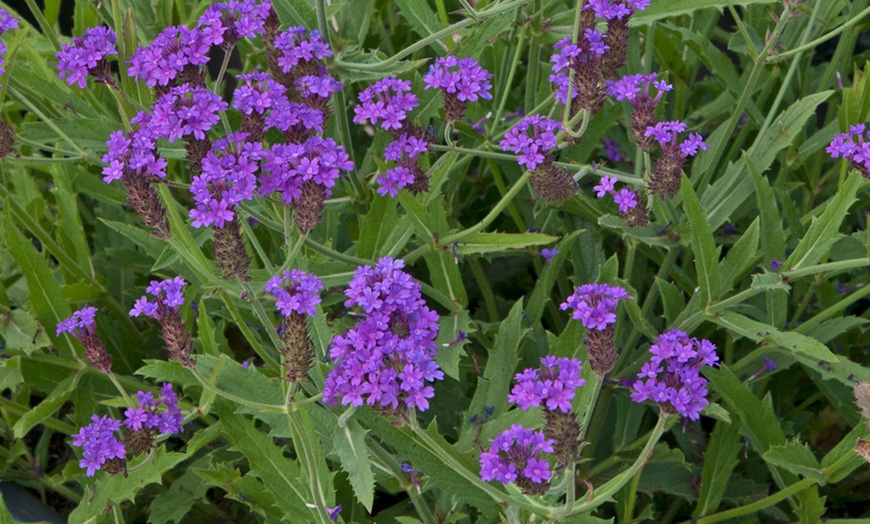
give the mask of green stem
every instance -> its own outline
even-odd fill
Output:
[[[842,261],[825,263],[785,272],[784,276],[791,280],[814,274],[832,271],[837,271],[858,268],[865,268],[870,265],[870,257],[863,257],[865,258],[851,259]]]
[[[49,417],[39,422],[45,427],[66,435],[72,435],[79,428],[51,417]],[[28,406],[23,406],[0,395],[0,409],[1,409],[19,417],[34,409]]]
[[[816,481],[809,478],[805,478],[772,495],[750,504],[729,510],[713,514],[693,521],[694,524],[710,524],[751,514],[778,503],[787,498],[814,485]]]
[[[800,44],[799,47],[780,53],[766,59],[769,62],[778,62],[792,56],[808,50],[813,50],[820,44],[838,35],[847,29],[860,22],[866,21],[870,13],[870,7],[868,7],[846,23],[818,38],[812,41]],[[816,2],[817,7],[824,2]]]
[[[125,402],[128,406],[132,406],[132,403],[124,387],[120,383],[115,375],[110,370],[106,375],[119,391]]]
[[[853,303],[870,294],[870,284],[856,291],[849,296],[841,300],[818,313],[810,319],[795,328],[795,332],[805,333],[823,321],[841,311]]]
[[[635,476],[651,457],[654,446],[659,440],[665,431],[667,421],[672,418],[660,412],[656,425],[651,432],[646,444],[633,464],[627,469],[593,492],[591,500],[579,504],[575,504],[572,514],[588,512],[596,508],[605,502]]]
[[[288,419],[294,434],[293,442],[298,452],[301,448],[303,458],[307,471],[307,476],[309,483],[309,488],[317,506],[316,512],[321,523],[325,524],[329,524],[331,521],[326,510],[326,499],[321,487],[322,485],[317,464],[317,460],[313,453],[312,446],[308,439],[308,435],[301,420],[298,412],[293,411],[288,414]]]
[[[596,373],[593,380],[591,398],[583,414],[582,420],[580,422],[580,433],[579,438],[583,439],[585,435],[595,407],[599,397],[603,382],[603,377]]]
[[[234,46],[235,45],[231,45],[228,49],[224,50],[224,55],[219,72],[216,78],[213,90],[213,94],[219,94],[221,84],[229,63]]]
[[[38,6],[34,0],[26,0],[26,3],[31,12],[37,20],[38,23],[43,34],[47,37],[55,51],[57,52],[61,50],[61,45],[57,38],[53,29],[46,19],[42,10]]]
[[[742,302],[761,292],[761,290],[757,289],[749,288],[726,299],[708,305],[705,312],[709,315]]]

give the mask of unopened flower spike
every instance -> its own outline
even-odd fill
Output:
[[[613,368],[618,358],[614,344],[614,326],[617,320],[616,309],[620,300],[634,300],[622,287],[603,284],[586,284],[576,288],[575,293],[568,297],[566,301],[559,306],[561,310],[572,309],[572,319],[581,321],[587,332],[584,341],[588,348],[589,364],[592,370],[598,375],[603,377]]]
[[[146,289],[147,295],[140,296],[128,314],[132,317],[137,317],[144,314],[159,321],[162,328],[162,338],[171,357],[186,367],[193,367],[194,363],[191,357],[192,345],[190,339],[191,335],[187,330],[186,326],[180,315],[180,308],[184,303],[183,288],[188,284],[181,276],[161,281],[152,281]],[[154,298],[149,299],[148,295]]]
[[[266,281],[264,289],[277,299],[276,307],[282,315],[281,337],[285,346],[280,348],[285,374],[285,379],[290,382],[298,382],[304,379],[311,367],[315,353],[305,316],[315,316],[316,307],[321,301],[319,294],[325,284],[315,276],[294,268],[291,272],[285,270]]]
[[[521,120],[507,132],[499,144],[502,150],[517,154],[517,163],[526,168],[530,173],[529,178],[536,196],[548,203],[557,207],[573,196],[576,190],[573,178],[565,171],[556,165],[557,132],[562,130],[562,124],[541,115],[530,115]]]
[[[105,345],[96,332],[95,317],[98,308],[88,306],[73,313],[71,317],[63,320],[57,324],[56,335],[66,332],[76,337],[82,344],[85,350],[85,357],[98,370],[107,374],[111,373],[112,357],[107,352]]]

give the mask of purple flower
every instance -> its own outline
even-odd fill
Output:
[[[553,258],[558,254],[559,250],[556,248],[542,248],[540,254],[547,262],[548,267],[549,267]]]
[[[207,226],[221,228],[236,217],[233,208],[244,201],[253,199],[256,186],[259,162],[264,156],[261,142],[248,142],[246,133],[229,134],[226,139],[216,140],[202,161],[200,173],[194,176],[191,182],[190,190],[197,206],[188,213],[193,220],[192,226],[196,228]]]
[[[167,138],[171,143],[180,138],[192,137],[198,140],[206,139],[206,134],[220,119],[219,113],[227,109],[228,105],[221,98],[204,87],[199,86],[191,87],[188,83],[171,89],[152,106],[152,114],[147,123],[148,131],[152,138]]]
[[[592,9],[596,17],[604,18],[608,20],[618,19],[622,19],[638,11],[646,9],[650,4],[650,0],[589,0],[583,9]]]
[[[102,158],[103,163],[108,164],[102,171],[104,182],[109,183],[114,180],[120,179],[125,175],[165,178],[165,169],[168,164],[166,160],[157,156],[156,138],[151,135],[150,130],[140,127],[139,131],[132,131],[126,134],[120,130],[113,132],[106,144],[109,150]],[[132,123],[139,123],[147,120],[148,116],[141,112],[137,118],[131,119]]]
[[[600,179],[599,184],[593,187],[596,193],[596,198],[603,198],[607,194],[612,194],[614,191],[615,184],[618,179],[614,176],[605,176]]]
[[[83,448],[83,457],[79,464],[81,468],[86,470],[87,476],[91,477],[110,459],[124,459],[126,452],[124,444],[114,435],[120,428],[121,422],[107,416],[100,417],[95,414],[91,416],[92,423],[81,428],[78,433],[72,435],[73,439],[73,446]]]
[[[322,41],[319,31],[315,30],[308,33],[303,26],[293,26],[279,34],[275,39],[274,46],[280,53],[277,62],[284,73],[288,73],[299,64],[330,57],[332,53],[328,46]]]
[[[305,313],[313,317],[316,313],[316,307],[321,301],[319,294],[320,290],[324,287],[324,283],[315,276],[300,270],[296,269],[290,271],[284,270],[280,275],[276,275],[265,282],[265,290],[277,298],[276,306],[285,317],[295,313]]]
[[[638,205],[638,195],[633,191],[624,187],[617,193],[613,194],[614,201],[617,205],[620,213],[625,213]]]
[[[261,2],[254,0],[232,0],[228,2],[221,2],[210,5],[198,20],[197,26],[206,36],[207,42],[211,45],[220,45],[228,47],[233,45],[244,37],[253,38],[265,32],[265,22],[270,12],[271,4],[268,0]]]
[[[571,401],[575,395],[575,389],[585,384],[585,379],[580,378],[580,372],[583,368],[580,360],[575,358],[569,359],[564,357],[558,358],[548,356],[540,359],[543,366],[540,370],[531,368],[515,375],[516,384],[508,396],[508,401],[517,403],[525,411],[531,407],[544,405],[546,410],[567,413],[571,410]]]
[[[100,77],[109,73],[107,56],[117,54],[115,32],[109,28],[101,26],[87,29],[82,37],[73,37],[71,44],[66,42],[56,54],[58,60],[59,78],[64,79],[70,85],[77,84],[79,88],[86,88],[88,74],[94,74],[100,80],[105,81],[109,79]]]
[[[63,320],[57,324],[56,331],[56,337],[62,333],[66,332],[74,335],[85,331],[94,329],[94,321],[97,308],[89,306],[73,313],[71,317]]]
[[[830,154],[832,158],[837,158],[842,157],[850,161],[851,165],[865,177],[870,179],[870,141],[865,141],[865,136],[866,126],[862,124],[850,126],[849,133],[840,134],[836,135],[826,150]],[[870,139],[870,133],[866,133],[866,137]]]
[[[633,298],[622,287],[603,284],[586,284],[576,288],[575,293],[568,297],[566,301],[559,306],[561,310],[573,309],[572,318],[581,321],[586,329],[602,331],[616,322],[616,308],[619,301],[625,299],[632,300]]]
[[[184,304],[184,298],[182,292],[187,283],[182,277],[174,277],[176,278],[160,281],[152,280],[146,290],[155,300],[149,300],[146,294],[137,300],[134,307],[129,314],[132,318],[144,314],[153,318],[160,320],[171,312],[177,313],[179,307]]]
[[[773,272],[778,272],[779,268],[783,266],[784,264],[785,263],[779,261],[778,259],[774,257],[771,261],[771,268]]]
[[[443,373],[434,358],[437,348],[433,340],[437,337],[439,316],[427,307],[421,295],[421,286],[403,271],[404,261],[384,257],[374,266],[359,267],[345,292],[348,299],[344,306],[361,308],[366,315],[364,319],[345,334],[334,337],[330,346],[330,356],[336,367],[328,373],[323,392],[324,402],[331,405],[338,404],[359,406],[364,403],[395,411],[415,408],[425,412],[429,406],[429,400],[434,394],[434,388],[428,383],[443,379]]]
[[[341,172],[353,169],[354,165],[343,147],[336,144],[333,139],[313,136],[301,144],[290,143],[274,145],[262,153],[262,170],[258,178],[260,184],[259,193],[264,196],[278,191],[283,202],[289,204],[302,197],[301,188],[303,183],[310,180],[326,189],[326,196],[329,196]]]
[[[675,329],[671,329],[657,338],[654,344],[650,347],[651,359],[638,375],[638,379],[632,385],[631,399],[637,402],[652,400],[660,405],[666,413],[678,413],[693,420],[697,420],[702,409],[709,403],[706,398],[707,392],[707,380],[700,376],[700,369],[705,365],[717,365],[716,345],[704,339],[690,338],[686,333]]]
[[[260,72],[255,72],[250,74],[238,75],[236,78],[244,83],[236,88],[233,95],[233,102],[232,107],[247,115],[254,113],[262,115],[269,109],[278,105],[286,90],[284,86],[273,80],[268,73]]]
[[[549,77],[549,81],[556,87],[555,98],[563,104],[567,104],[569,86],[571,86],[578,73],[578,65],[582,63],[584,68],[597,60],[609,50],[610,46],[606,45],[604,34],[592,28],[586,28],[576,44],[571,42],[571,37],[567,37],[554,44],[555,53],[550,58],[552,73]],[[579,96],[579,90],[575,82],[571,90],[571,96],[572,100]]]
[[[493,75],[483,68],[472,58],[466,58],[458,59],[453,55],[437,58],[423,78],[425,89],[438,88],[448,94],[453,95],[461,102],[474,102],[481,98],[492,100],[490,91],[492,87],[489,80]]]
[[[12,29],[17,28],[18,23],[18,19],[13,16],[4,10],[0,8],[0,35]],[[2,75],[6,70],[2,67],[4,62],[3,58],[6,51],[6,47],[4,43],[0,41],[0,75]]]
[[[605,154],[609,160],[615,163],[620,162],[624,159],[620,151],[616,140],[608,139],[602,139],[604,144]]]
[[[402,121],[406,119],[407,114],[419,105],[419,99],[411,92],[411,82],[399,80],[394,77],[388,77],[380,80],[360,93],[358,97],[361,103],[354,108],[355,114],[353,119],[354,123],[363,123],[367,121],[374,126],[381,120],[381,127],[386,130],[393,129],[402,129]]]
[[[342,505],[340,504],[334,507],[327,507],[325,508],[331,521],[338,522],[342,509]]]
[[[205,77],[201,67],[209,61],[208,53],[211,43],[215,41],[213,33],[207,28],[203,29],[198,28],[190,29],[183,25],[166,27],[149,45],[140,47],[134,52],[128,61],[128,75],[145,81],[148,87],[175,85],[176,79],[195,82],[201,84]]]
[[[540,164],[544,162],[544,154],[556,148],[556,132],[562,129],[560,123],[540,115],[531,115],[522,119],[510,130],[506,133],[503,139],[499,144],[502,150],[518,154],[518,163],[529,170],[533,170]]]
[[[429,144],[424,139],[418,138],[408,133],[402,133],[399,138],[386,146],[384,155],[385,159],[395,162],[399,165],[387,169],[384,174],[378,177],[377,181],[380,186],[376,191],[383,196],[389,194],[390,197],[395,197],[399,190],[413,184],[417,178],[418,174],[422,174],[421,168],[419,168],[417,159],[420,154],[428,151]]]
[[[522,477],[535,484],[543,484],[549,481],[551,474],[549,464],[540,456],[544,453],[552,453],[554,441],[545,438],[544,434],[527,429],[520,425],[513,425],[510,429],[505,431],[490,441],[491,445],[489,449],[481,453],[479,461],[481,468],[480,473],[482,480],[487,481],[497,480],[505,484],[513,482],[519,482]]]

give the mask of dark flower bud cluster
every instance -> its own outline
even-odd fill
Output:
[[[364,403],[390,414],[401,414],[410,409],[427,410],[435,391],[430,382],[443,379],[444,375],[434,357],[438,349],[434,342],[439,328],[439,315],[427,307],[421,295],[421,286],[402,270],[405,262],[384,256],[375,266],[359,266],[345,293],[348,298],[344,305],[360,307],[365,314],[365,318],[345,334],[334,337],[330,346],[330,356],[336,367],[328,373],[323,392],[323,401],[330,405],[338,404],[360,406]]]
[[[17,28],[18,24],[18,19],[13,16],[1,8],[0,9],[0,37],[9,30]],[[6,71],[3,67],[5,54],[7,49],[4,43],[0,40],[0,76]],[[2,87],[1,83],[0,87]]]
[[[718,362],[715,345],[707,340],[690,337],[684,332],[676,329],[672,329],[658,337],[650,348],[651,360],[643,365],[636,381],[632,385],[631,399],[636,402],[651,400],[659,404],[664,413],[678,413],[692,420],[697,420],[702,409],[709,403],[706,398],[708,381],[699,374],[704,365],[715,366]]]
[[[618,357],[614,345],[614,326],[617,320],[616,309],[620,300],[633,299],[622,287],[603,284],[586,284],[576,288],[575,293],[568,297],[566,301],[559,306],[561,310],[573,309],[572,318],[581,321],[587,332],[584,341],[588,348],[589,362],[591,369],[600,376],[606,375],[614,366]]]
[[[645,151],[649,151],[653,144],[653,138],[645,134],[647,128],[656,124],[656,105],[664,93],[672,90],[673,86],[664,81],[658,80],[658,74],[645,75],[641,74],[623,76],[620,80],[607,82],[607,93],[618,101],[627,100],[633,108],[631,130],[632,134],[636,140],[638,147]],[[650,94],[650,87],[655,87],[656,92],[654,96]]]
[[[407,187],[414,194],[422,193],[428,189],[428,179],[423,170],[417,163],[418,156],[428,151],[429,143],[422,139],[404,132],[398,139],[390,143],[385,149],[384,156],[386,160],[396,162],[396,166],[386,169],[385,173],[377,178],[377,182],[380,186],[377,190],[378,194],[395,197],[400,189]]]
[[[506,134],[499,144],[502,150],[518,154],[517,162],[530,171],[530,179],[534,192],[539,198],[552,205],[559,205],[573,196],[575,192],[575,184],[569,174],[555,165],[555,151],[557,147],[557,132],[563,129],[560,123],[541,115],[531,115],[522,119],[510,130]]]
[[[81,468],[86,470],[86,475],[92,478],[97,470],[103,469],[113,475],[122,472],[126,472],[126,458],[128,451],[138,456],[154,447],[154,436],[158,434],[177,434],[183,431],[182,424],[183,418],[178,405],[178,399],[170,383],[164,383],[161,389],[161,397],[155,400],[153,393],[139,391],[136,395],[138,406],[127,408],[124,413],[125,417],[124,422],[107,416],[100,417],[95,414],[91,417],[92,423],[80,428],[79,432],[73,435],[73,446],[83,448],[83,457],[79,464]],[[125,436],[119,440],[118,435],[124,426]],[[167,408],[161,412],[157,411],[161,404]]]
[[[517,424],[490,440],[490,448],[482,452],[479,458],[481,479],[487,482],[496,480],[506,484],[513,482],[526,494],[537,495],[545,493],[549,486],[549,482],[552,476],[551,466],[543,454],[553,453],[553,440],[547,439],[543,433],[537,432]]]
[[[87,359],[95,368],[104,373],[111,373],[112,358],[107,352],[105,345],[96,332],[95,319],[97,308],[93,307],[86,307],[73,313],[71,317],[63,320],[57,324],[56,331],[57,336],[64,332],[72,334],[81,342],[85,350],[85,355]]]
[[[683,166],[687,157],[695,156],[699,150],[707,150],[707,146],[700,134],[692,133],[680,143],[676,135],[686,131],[686,125],[679,121],[660,122],[647,128],[645,132],[645,137],[651,137],[661,145],[662,155],[657,159],[654,172],[650,176],[647,185],[648,190],[661,198],[674,195],[679,189]]]
[[[144,314],[159,321],[162,328],[162,336],[167,350],[172,358],[187,367],[191,367],[195,364],[191,358],[192,346],[190,335],[180,314],[179,309],[184,303],[183,289],[188,283],[181,277],[159,281],[151,281],[146,290],[154,299],[149,299],[146,294],[137,299],[129,313],[130,317],[137,317]]]
[[[293,382],[301,381],[306,377],[315,356],[314,347],[305,317],[316,315],[316,307],[321,301],[319,294],[325,284],[315,276],[294,268],[293,271],[284,271],[266,281],[265,290],[277,298],[276,308],[281,312],[283,319],[280,333],[285,346],[279,350],[282,356],[286,380]]]
[[[98,83],[105,83],[115,88],[115,81],[110,68],[110,62],[106,59],[110,55],[117,55],[116,40],[115,32],[109,28],[100,26],[87,29],[81,37],[74,37],[71,44],[66,42],[56,54],[58,60],[59,78],[63,79],[70,85],[76,84],[81,89],[87,88],[87,79],[89,75],[94,77]]]
[[[523,372],[515,375],[516,384],[508,396],[508,401],[517,403],[524,412],[531,407],[542,406],[546,421],[544,435],[553,441],[553,454],[558,459],[560,468],[566,467],[574,461],[577,455],[581,428],[571,410],[576,388],[585,384],[585,379],[579,378],[582,367],[581,361],[575,358],[546,356],[540,360],[543,367],[539,369],[528,368]]]
[[[851,125],[848,133],[840,134],[836,135],[826,150],[835,159],[841,157],[850,161],[853,168],[857,170],[866,178],[870,179],[870,140],[865,142],[865,133],[867,129],[865,124]],[[866,138],[870,139],[870,132],[867,132]]]
[[[472,58],[458,58],[451,55],[438,58],[423,78],[425,89],[441,89],[444,94],[445,117],[448,122],[454,122],[463,119],[468,102],[474,102],[481,98],[492,100],[490,91],[492,87],[489,80],[493,75],[482,67]]]

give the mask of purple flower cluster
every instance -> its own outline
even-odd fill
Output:
[[[606,53],[611,47],[605,44],[604,34],[592,28],[586,28],[577,43],[571,43],[571,37],[567,37],[554,44],[554,51],[558,51],[550,57],[552,73],[548,80],[555,85],[556,89],[554,96],[561,103],[567,105],[569,86],[572,100],[579,96],[580,88],[575,78],[575,70],[578,62],[593,62]]]
[[[96,471],[102,469],[110,461],[124,462],[127,454],[127,445],[115,435],[120,432],[122,425],[130,432],[155,432],[161,434],[181,434],[183,417],[178,407],[178,399],[170,383],[164,383],[161,389],[162,396],[155,401],[152,393],[138,392],[136,396],[139,406],[126,409],[124,422],[106,416],[100,417],[95,414],[91,417],[92,423],[81,428],[78,433],[73,434],[73,446],[83,448],[83,457],[79,464],[81,468],[86,470],[86,476],[93,477]],[[162,404],[167,408],[159,414],[157,409]],[[122,469],[111,471],[115,473]]]
[[[400,189],[414,184],[418,177],[422,175],[421,169],[417,163],[417,157],[421,154],[427,152],[429,144],[423,139],[418,138],[408,133],[404,133],[386,147],[384,155],[386,159],[397,163],[395,167],[388,168],[385,173],[377,178],[377,182],[380,186],[377,190],[378,194],[395,197]]]
[[[702,409],[709,403],[706,398],[707,392],[707,380],[699,375],[703,365],[717,366],[718,358],[715,345],[704,339],[691,338],[684,332],[672,329],[658,337],[650,348],[651,360],[643,365],[636,381],[632,385],[631,399],[636,402],[651,400],[659,404],[666,413],[678,413],[693,420],[697,420]]]
[[[614,190],[618,178],[611,176],[605,176],[600,179],[600,183],[593,188],[596,193],[596,198],[602,198],[609,193],[617,205],[619,212],[624,214],[639,205],[639,198],[636,192],[623,186],[619,191]]]
[[[499,144],[502,150],[518,154],[517,162],[529,170],[533,170],[545,161],[545,156],[552,150],[556,148],[557,142],[556,132],[562,128],[560,123],[540,115],[531,115],[522,119],[510,130],[506,134]]]
[[[638,11],[646,9],[650,4],[650,0],[589,0],[583,8],[593,11],[596,17],[604,18],[608,20],[618,19],[622,19]]]
[[[226,110],[228,106],[221,98],[204,87],[185,84],[171,89],[152,106],[152,115],[142,112],[130,122],[144,125],[153,138],[167,138],[171,143],[180,138],[192,137],[198,140],[204,140],[210,128],[220,120],[220,112]]]
[[[232,107],[247,115],[255,114],[264,115],[266,111],[278,105],[282,99],[286,90],[284,86],[272,79],[268,73],[262,72],[255,72],[236,76],[237,80],[244,82],[234,90]]]
[[[116,41],[116,36],[113,30],[106,27],[100,26],[87,29],[82,37],[74,37],[71,43],[63,43],[61,50],[55,54],[58,60],[59,78],[64,79],[70,85],[77,84],[79,88],[87,88],[87,75],[92,74],[96,77],[98,82],[114,83],[110,76],[111,72],[106,57],[117,54]]]
[[[443,373],[435,360],[439,315],[427,307],[421,295],[421,285],[402,270],[405,262],[384,256],[375,266],[359,266],[345,293],[348,299],[345,303],[346,307],[358,306],[366,315],[362,321],[345,334],[334,337],[330,347],[330,356],[336,366],[327,376],[323,393],[324,403],[335,405],[340,400],[343,405],[361,406],[364,402],[389,412],[403,411],[407,408],[415,408],[425,412],[429,407],[429,399],[434,396],[434,388],[428,383],[443,379]]]
[[[444,93],[446,118],[449,122],[462,119],[468,102],[476,102],[480,97],[491,101],[492,97],[490,91],[492,87],[489,80],[493,75],[481,67],[473,58],[464,58],[460,59],[451,55],[437,58],[423,79],[426,89],[440,88]]]
[[[102,157],[102,163],[109,164],[102,169],[103,181],[107,183],[120,179],[127,174],[146,177],[153,176],[162,179],[166,176],[165,170],[168,164],[166,160],[157,156],[156,139],[147,130],[141,128],[137,131],[133,131],[127,134],[120,130],[113,132],[106,143],[108,150]]]
[[[543,433],[537,432],[519,425],[513,425],[510,429],[503,432],[490,441],[492,446],[486,451],[482,452],[479,459],[481,468],[480,473],[482,480],[487,481],[497,480],[505,484],[515,482],[519,485],[530,484],[547,485],[551,477],[551,470],[549,462],[542,457],[542,453],[553,453],[553,440],[546,439]]]
[[[189,212],[195,228],[211,226],[222,229],[226,223],[232,221],[235,217],[234,207],[243,201],[252,199],[256,188],[256,175],[263,152],[261,143],[246,141],[247,133],[232,133],[225,139],[216,140],[202,161],[201,172],[193,177],[190,189],[197,206]]]
[[[543,366],[539,369],[529,368],[522,372],[515,375],[516,384],[508,396],[508,401],[517,403],[523,411],[533,407],[544,405],[546,410],[553,411],[559,410],[566,414],[572,409],[571,401],[575,396],[575,389],[585,384],[585,379],[580,378],[580,372],[583,368],[580,360],[573,358],[546,356],[540,360]]]
[[[259,177],[260,194],[267,195],[277,191],[281,193],[280,197],[282,201],[289,204],[302,197],[302,185],[309,180],[326,189],[326,196],[330,194],[341,172],[351,170],[354,166],[343,147],[336,144],[333,139],[313,136],[300,144],[289,142],[285,144],[275,144],[268,150],[263,151],[262,171]]]
[[[180,83],[191,82],[201,84],[205,78],[201,67],[209,62],[208,51],[215,38],[198,27],[191,29],[181,25],[166,27],[149,45],[140,47],[129,58],[127,74],[140,80],[144,80],[149,87],[164,87],[177,85],[176,78]]]
[[[630,102],[634,105],[639,104],[642,99],[649,98],[653,104],[657,103],[661,98],[665,92],[672,90],[673,86],[664,81],[657,80],[659,76],[654,73],[649,75],[639,74],[629,75],[623,76],[619,81],[610,81],[606,82],[608,95],[612,96],[619,101],[626,100]],[[650,96],[650,86],[655,87],[657,92],[654,97]]]
[[[617,163],[625,160],[617,144],[616,140],[610,139],[602,139],[604,146],[605,154],[608,159],[612,162]]]
[[[702,136],[696,133],[690,133],[688,137],[677,145],[678,140],[677,134],[687,131],[685,123],[678,121],[667,121],[660,122],[646,129],[645,136],[652,137],[665,149],[667,145],[678,147],[684,158],[697,155],[699,149],[706,151],[707,147],[703,140]]]
[[[220,45],[226,49],[230,47],[243,38],[253,38],[264,33],[265,22],[272,9],[271,2],[254,0],[231,0],[227,2],[212,3],[198,20],[197,25],[210,45]]]
[[[265,120],[265,129],[274,128],[278,129],[294,143],[301,143],[311,136],[313,131],[323,132],[324,114],[320,111],[301,103],[291,102],[285,97],[280,97],[276,106],[271,109]]]
[[[678,191],[683,167],[687,158],[696,155],[699,150],[707,150],[707,146],[700,134],[692,133],[684,140],[680,142],[677,135],[686,131],[686,125],[679,121],[665,121],[646,128],[643,136],[652,138],[661,145],[662,155],[656,161],[655,170],[651,175],[647,185],[650,192],[661,197],[674,195]]]
[[[145,291],[155,299],[149,300],[147,295],[143,295],[135,302],[134,306],[128,314],[132,317],[137,317],[143,314],[161,321],[170,311],[177,312],[179,307],[184,304],[183,288],[188,284],[181,276],[161,281],[152,280]]]
[[[78,433],[73,434],[73,446],[83,448],[83,458],[79,463],[79,467],[86,470],[86,475],[92,478],[97,470],[101,469],[108,460],[117,459],[123,460],[126,456],[126,449],[123,443],[117,438],[116,433],[121,429],[121,421],[106,416],[100,417],[93,413],[91,418],[92,423],[81,428]]]
[[[274,46],[280,53],[277,62],[283,72],[288,73],[296,66],[332,56],[332,52],[322,39],[318,30],[312,30],[309,34],[303,26],[294,26],[281,33],[275,38]]]
[[[837,158],[842,157],[850,161],[851,165],[865,177],[870,179],[870,141],[865,141],[865,133],[868,127],[864,124],[850,126],[849,133],[840,134],[836,135],[826,150],[830,154],[832,158]],[[866,137],[870,139],[870,132],[867,132]]]
[[[314,275],[295,269],[291,271],[284,270],[281,274],[271,277],[265,284],[265,290],[277,298],[276,306],[284,316],[289,316],[293,313],[304,313],[313,317],[316,313],[316,307],[321,301],[319,293],[325,284]]]
[[[73,335],[78,336],[86,331],[94,329],[96,309],[98,308],[89,306],[73,313],[72,316],[59,322],[56,327],[56,335],[58,336],[65,332]]]
[[[581,321],[585,328],[592,330],[602,331],[616,322],[616,307],[621,299],[634,299],[622,287],[603,284],[586,284],[576,288],[575,292],[565,302],[560,305],[561,310],[573,309],[572,318]]]
[[[358,95],[360,104],[355,107],[354,123],[363,123],[367,121],[374,126],[381,122],[381,127],[386,130],[395,129],[401,129],[408,113],[419,105],[418,97],[411,93],[411,82],[400,80],[394,77],[387,77],[368,87]]]
[[[0,8],[0,37],[9,30],[17,28],[19,20],[4,10]],[[5,44],[0,40],[0,76],[6,71],[3,67],[4,61],[4,56],[7,50]],[[2,87],[1,83],[0,87]]]

